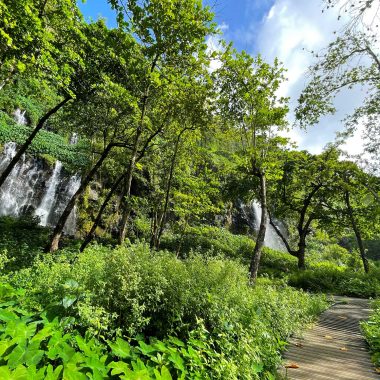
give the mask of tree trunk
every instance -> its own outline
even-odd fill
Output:
[[[87,235],[80,248],[80,252],[83,252],[84,250],[93,239],[95,234],[96,229],[98,226],[101,220],[102,215],[106,207],[119,186],[125,177],[127,173],[123,173],[112,186],[100,208],[98,213],[89,233]]]
[[[48,119],[60,109],[69,101],[71,100],[71,97],[66,97],[64,100],[51,109],[42,117],[25,142],[21,145],[16,154],[10,162],[3,172],[0,177],[0,187],[1,187],[20,159],[21,157],[26,151],[39,131],[41,130]]]
[[[257,278],[258,271],[261,257],[262,250],[264,246],[266,232],[268,220],[267,208],[266,189],[266,181],[265,174],[259,172],[258,176],[260,180],[260,203],[262,212],[261,217],[260,225],[255,247],[252,257],[250,267],[250,280],[251,284],[254,284]]]
[[[126,176],[126,186],[125,191],[122,197],[122,203],[124,203],[123,208],[122,218],[120,227],[118,243],[122,245],[126,237],[127,229],[127,225],[130,213],[130,207],[125,200],[125,198],[129,200],[131,193],[131,188],[133,176],[134,171],[137,158],[138,148],[141,134],[141,130],[137,130],[135,141],[133,148],[132,155],[129,164]]]
[[[369,264],[367,259],[366,256],[365,250],[360,230],[356,222],[353,210],[351,204],[350,199],[350,195],[348,191],[345,191],[345,200],[347,208],[348,213],[352,227],[354,231],[358,246],[365,273],[369,273]]]
[[[54,230],[49,244],[47,248],[47,252],[52,252],[56,251],[59,247],[59,242],[66,222],[70,214],[74,207],[77,200],[83,193],[95,174],[102,164],[105,159],[106,159],[114,144],[109,144],[103,152],[101,156],[95,165],[88,174],[82,181],[80,186],[76,193],[74,194],[67,205],[58,221],[56,226]]]
[[[154,245],[154,249],[159,249],[160,242],[163,232],[166,220],[168,208],[170,197],[170,193],[172,185],[173,180],[174,172],[178,150],[179,145],[182,134],[185,130],[183,130],[178,136],[176,141],[173,155],[171,161],[168,180],[165,195],[165,200],[163,209],[162,214],[159,220],[157,231],[157,236],[155,236]]]
[[[305,254],[306,244],[304,236],[303,238],[302,236],[299,245],[299,249],[297,253],[298,263],[298,269],[300,270],[304,270],[306,269],[305,258]]]

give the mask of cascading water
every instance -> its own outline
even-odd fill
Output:
[[[74,132],[71,136],[69,142],[70,145],[74,145],[78,143],[78,134]]]
[[[46,192],[40,204],[36,210],[34,214],[40,218],[40,224],[47,227],[49,220],[49,216],[51,212],[56,199],[56,195],[60,180],[60,177],[62,169],[62,164],[60,161],[56,161],[54,169],[51,177],[49,180]]]
[[[42,226],[55,226],[62,212],[73,195],[79,188],[81,179],[78,175],[66,176],[61,161],[56,161],[52,172],[42,159],[30,157],[23,155],[21,159],[16,165],[0,189],[0,216],[8,215],[18,217],[27,214],[33,215],[38,217]],[[4,170],[15,155],[17,150],[16,142],[9,142],[4,145],[4,149],[3,153],[0,157],[0,173]],[[67,221],[64,231],[68,234],[74,235],[76,230],[76,210],[74,208]],[[26,124],[25,112],[17,109],[14,114],[17,124]],[[76,144],[78,139],[76,134],[72,134],[70,141],[71,144]]]
[[[35,187],[40,178],[40,172],[38,164],[35,160],[27,160],[24,154],[19,162],[12,171],[4,183],[0,190],[0,215],[4,215],[19,216],[29,210],[34,204]],[[2,171],[16,154],[16,144],[13,142],[5,144],[3,159],[0,162],[0,171]]]
[[[242,202],[239,203],[238,208],[240,217],[240,221],[237,223],[242,223],[248,227],[250,231],[258,232],[260,226],[262,210],[260,204],[255,200],[247,204]],[[264,245],[268,247],[276,250],[285,251],[286,249],[282,241],[272,226],[268,222],[265,238]],[[282,225],[278,222],[278,227],[286,234]]]
[[[277,250],[282,251],[287,250],[283,243],[281,239],[276,232],[273,226],[268,223],[267,226],[264,244],[267,247]],[[258,231],[261,222],[262,210],[260,204],[256,201],[252,201],[251,206],[254,212],[255,230]],[[283,226],[277,226],[281,229]]]
[[[21,125],[25,125],[27,124],[27,120],[25,115],[26,113],[26,111],[22,111],[18,108],[19,109],[16,109],[13,115],[16,122]]]

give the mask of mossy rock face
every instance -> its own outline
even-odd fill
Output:
[[[36,136],[28,150],[30,154],[41,156],[46,159],[52,166],[56,160],[60,160],[64,165],[66,170],[72,173],[79,172],[89,165],[90,159],[88,148],[88,144],[84,141],[78,143],[73,145],[68,143],[68,138],[47,130],[41,130]],[[0,143],[3,144],[12,141],[18,144],[22,144],[31,132],[32,127],[16,124],[14,120],[8,115],[0,110]]]

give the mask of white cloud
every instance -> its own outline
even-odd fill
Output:
[[[208,37],[206,42],[207,44],[207,49],[208,53],[218,52],[222,51],[221,39],[220,35],[224,33],[229,29],[229,25],[225,23],[223,23],[217,27],[218,31],[220,34],[212,35]],[[221,62],[217,59],[213,59],[210,63],[210,71],[212,72],[220,68],[221,66]]]
[[[277,56],[287,70],[287,81],[280,90],[280,95],[291,97],[291,107],[290,122],[293,122],[292,113],[297,103],[297,99],[308,80],[307,69],[314,61],[312,51],[317,52],[328,45],[335,37],[334,32],[343,26],[337,22],[338,10],[329,11],[322,13],[322,2],[318,0],[301,1],[287,0],[276,0],[260,24],[251,25],[245,32],[239,35],[242,41],[251,41],[253,54],[259,52],[270,62]],[[307,149],[313,153],[319,153],[327,143],[334,141],[336,131],[343,129],[342,119],[363,101],[363,92],[359,89],[354,89],[350,91],[343,91],[336,99],[335,105],[338,111],[336,115],[323,117],[319,125],[311,127],[305,132],[295,128],[287,134],[298,144],[301,149]],[[360,134],[355,137],[355,143],[349,141],[348,145],[357,150],[362,146]]]

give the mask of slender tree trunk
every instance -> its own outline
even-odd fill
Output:
[[[176,141],[173,155],[171,161],[168,180],[165,195],[165,200],[163,210],[158,224],[157,235],[154,242],[154,248],[157,249],[159,248],[160,242],[163,232],[166,220],[168,208],[170,197],[170,193],[174,176],[174,172],[178,150],[179,145],[182,134],[185,131],[183,130],[179,135]]]
[[[117,180],[113,185],[108,193],[99,210],[95,220],[92,226],[90,231],[87,235],[80,248],[80,252],[83,252],[84,250],[93,239],[95,234],[96,229],[98,226],[101,220],[102,215],[106,207],[119,186],[125,177],[127,173],[123,173]]]
[[[21,157],[26,151],[39,131],[42,129],[47,120],[66,104],[68,102],[71,100],[71,97],[66,97],[66,98],[50,110],[42,117],[25,142],[21,145],[16,154],[10,162],[3,172],[0,177],[0,187],[1,187],[20,159]]]
[[[266,189],[266,179],[264,173],[260,173],[256,176],[258,176],[260,180],[260,193],[261,217],[260,225],[258,234],[254,250],[251,261],[250,268],[250,280],[251,284],[254,284],[257,278],[258,271],[261,258],[262,251],[264,244],[267,226],[268,220],[267,206]]]
[[[354,231],[357,242],[365,273],[369,273],[369,264],[367,259],[363,242],[360,230],[356,222],[353,210],[351,204],[350,199],[350,195],[348,191],[345,191],[345,200],[348,213],[351,224]]]
[[[127,225],[130,213],[130,205],[128,205],[125,199],[129,200],[131,193],[131,188],[134,170],[137,159],[138,152],[138,148],[142,131],[140,127],[136,133],[134,145],[132,151],[132,155],[129,164],[126,176],[126,187],[125,191],[123,195],[122,203],[124,204],[121,223],[120,228],[118,241],[119,245],[123,244],[126,237],[127,229]]]
[[[52,252],[56,251],[59,247],[59,242],[66,222],[70,214],[74,207],[77,200],[84,192],[87,186],[90,182],[95,174],[102,164],[107,157],[111,150],[115,145],[111,143],[106,148],[103,152],[101,156],[94,166],[85,178],[83,179],[79,188],[69,201],[61,216],[58,221],[56,226],[54,230],[49,244],[46,251]]]
[[[158,218],[158,211],[152,209],[151,226],[151,232],[150,247],[152,248],[156,248],[156,245],[158,233],[158,225],[159,227]]]

